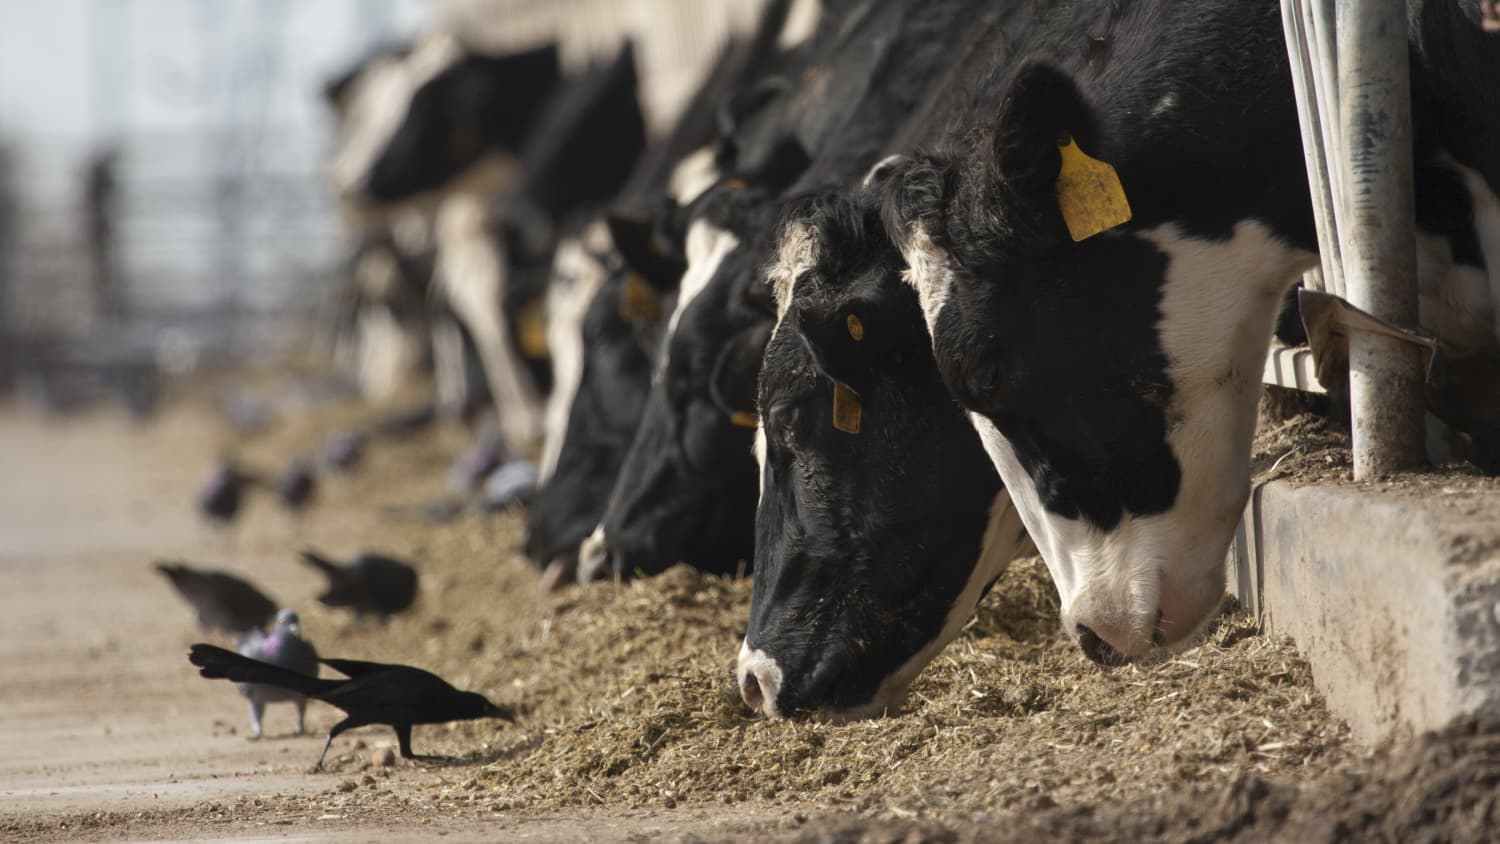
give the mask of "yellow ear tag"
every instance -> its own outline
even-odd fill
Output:
[[[1059,206],[1071,236],[1076,243],[1131,220],[1132,213],[1122,185],[1113,166],[1090,157],[1077,146],[1076,141],[1070,137],[1066,145],[1060,145],[1061,165],[1057,181],[1057,194]]]
[[[857,342],[862,341],[864,334],[864,328],[860,319],[855,314],[849,314],[846,319],[846,323],[848,331],[852,339]]]
[[[660,314],[660,298],[639,275],[632,273],[627,276],[622,290],[619,311],[620,317],[625,321],[631,323],[641,320],[655,320]]]
[[[517,320],[517,343],[523,354],[529,358],[538,359],[548,358],[549,354],[545,322],[545,297],[538,297],[525,305],[519,314]]]
[[[862,404],[856,395],[847,387],[841,383],[835,381],[833,400],[833,428],[851,434],[856,434],[860,432],[862,417]]]
[[[730,414],[730,421],[735,425],[740,427],[753,428],[757,427],[759,423],[759,419],[758,415],[741,411],[735,411]]]

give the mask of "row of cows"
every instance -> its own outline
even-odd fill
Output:
[[[957,632],[1010,560],[1039,549],[1060,592],[1064,626],[1093,660],[1116,663],[1187,642],[1221,602],[1226,550],[1245,501],[1262,365],[1284,295],[1319,258],[1286,49],[1276,0],[1119,0],[1105,4],[1035,0],[825,0],[812,6],[769,0],[753,32],[732,39],[670,131],[647,137],[631,49],[575,77],[560,71],[555,48],[490,57],[443,35],[377,53],[328,90],[341,119],[335,181],[370,241],[398,254],[403,214],[431,221],[429,301],[441,301],[453,333],[479,364],[512,450],[541,449],[543,485],[528,510],[526,551],[551,583],[650,574],[682,561],[709,572],[754,571],[753,603],[736,673],[744,701],[772,718],[810,709],[834,719],[876,714],[897,704],[914,677]],[[1485,34],[1475,0],[1411,0],[1409,11],[1423,320],[1455,358],[1500,356],[1500,35]]]

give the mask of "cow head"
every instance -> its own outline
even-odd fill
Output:
[[[963,410],[948,395],[936,367],[915,293],[901,282],[902,258],[885,237],[874,208],[831,193],[794,205],[782,227],[779,254],[769,270],[781,318],[766,350],[760,383],[761,426],[755,443],[763,487],[756,522],[756,555],[751,616],[737,671],[746,704],[773,717],[811,708],[836,719],[877,714],[898,704],[915,675],[960,631],[985,591],[1025,541],[1023,530]]]
[[[681,281],[674,308],[666,324],[641,424],[615,485],[602,526],[580,552],[580,579],[589,579],[608,561],[618,575],[658,572],[680,561],[708,570],[731,572],[750,560],[755,490],[751,444],[754,425],[754,384],[771,323],[769,297],[754,281],[769,245],[764,243],[770,204],[764,193],[729,179],[700,197],[685,241],[688,268]]]
[[[332,170],[336,187],[347,199],[386,206],[441,188],[482,161],[490,151],[516,151],[544,102],[561,78],[555,45],[516,54],[492,56],[468,50],[449,34],[437,34],[428,37],[407,54],[379,57],[354,81],[345,80],[329,93],[344,116]]]
[[[950,391],[965,406],[1048,565],[1060,593],[1064,622],[1092,657],[1106,662],[1186,640],[1219,605],[1227,546],[1248,492],[1248,459],[1263,358],[1281,294],[1312,257],[1286,244],[1252,215],[1235,217],[1208,203],[1219,188],[1183,175],[1186,161],[1157,181],[1137,173],[1130,144],[1106,142],[1080,92],[1065,74],[1044,65],[1028,65],[1012,77],[996,120],[937,153],[920,155],[888,167],[882,184],[886,228],[910,267],[906,276],[919,295],[940,371]],[[1071,139],[1085,152],[1114,164],[1135,211],[1134,221],[1074,243],[1060,205],[1061,146]],[[1190,234],[1195,207],[1224,224],[1209,236]],[[1184,158],[1186,149],[1157,146],[1142,155]]]
[[[596,291],[575,332],[579,358],[576,375],[559,381],[559,399],[566,403],[557,450],[548,468],[549,478],[527,510],[527,555],[540,565],[547,567],[545,585],[557,587],[575,574],[579,545],[602,520],[607,500],[638,426],[650,387],[652,359],[666,313],[664,304],[641,281],[616,263]]]

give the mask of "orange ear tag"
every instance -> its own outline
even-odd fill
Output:
[[[517,345],[526,357],[534,359],[546,359],[549,355],[545,319],[545,297],[538,297],[523,307],[517,318]]]
[[[857,435],[860,431],[862,419],[862,404],[853,391],[841,383],[835,381],[833,399],[833,428],[846,433]]]
[[[735,411],[730,414],[730,421],[735,425],[740,427],[753,428],[757,427],[759,423],[759,418],[756,414],[740,411]]]
[[[1079,242],[1129,221],[1133,216],[1122,185],[1113,166],[1090,157],[1077,146],[1076,141],[1070,137],[1066,144],[1060,145],[1061,164],[1057,182],[1057,198],[1060,209],[1073,241]]]
[[[660,315],[660,297],[639,275],[632,273],[627,276],[622,290],[619,311],[620,317],[630,324],[640,320],[654,320]]]
[[[849,314],[846,319],[846,323],[848,331],[852,339],[857,342],[862,341],[864,334],[864,328],[860,319],[855,314]]]

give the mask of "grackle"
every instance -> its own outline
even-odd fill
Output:
[[[216,629],[236,635],[262,629],[276,614],[277,604],[250,583],[226,572],[197,569],[177,563],[157,562],[154,567],[170,580],[173,586],[195,611],[199,625],[206,630]]]
[[[440,678],[424,670],[407,666],[325,658],[320,662],[346,675],[349,679],[319,679],[248,658],[212,645],[200,643],[190,646],[189,661],[200,668],[201,677],[278,686],[324,702],[342,710],[347,717],[332,727],[314,770],[320,770],[332,740],[347,729],[384,723],[394,728],[402,758],[430,758],[414,756],[410,744],[412,725],[495,717],[515,721],[512,709],[495,705],[478,693],[458,690]]]
[[[380,554],[362,553],[346,563],[338,563],[310,549],[300,552],[304,561],[322,571],[328,577],[328,588],[317,599],[326,606],[351,608],[361,620],[367,614],[378,615],[383,622],[391,615],[408,609],[415,600],[418,578],[416,570],[408,564]]]

